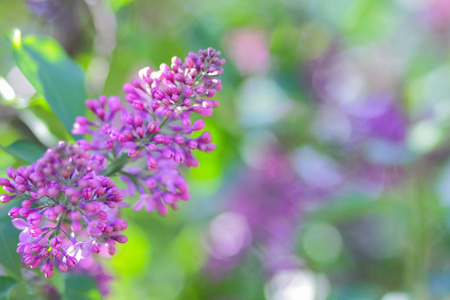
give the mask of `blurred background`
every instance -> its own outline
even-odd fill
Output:
[[[450,299],[450,140],[447,134],[450,123],[450,1],[446,0],[217,0],[167,1],[131,0],[0,0],[0,138],[0,177],[4,176],[7,167],[24,165],[29,158],[21,156],[20,145],[39,150],[53,146],[61,139],[71,140],[70,134],[15,64],[10,42],[11,30],[18,27],[23,35],[53,37],[85,72],[87,98],[97,98],[100,94],[123,96],[122,85],[137,75],[139,68],[169,63],[172,56],[182,57],[210,46],[220,49],[227,60],[222,77],[224,89],[215,97],[222,104],[207,121],[206,130],[211,132],[218,149],[211,154],[197,153],[200,167],[186,171],[191,190],[191,200],[164,218],[154,213],[126,211],[128,243],[118,248],[117,254],[102,264],[113,280],[103,280],[110,286],[108,299],[197,300],[375,300]],[[55,290],[47,286],[47,292],[36,292],[33,299],[59,299]],[[87,281],[75,287],[81,290],[91,283]],[[49,45],[48,56],[56,51]]]

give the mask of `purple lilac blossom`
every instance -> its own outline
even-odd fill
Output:
[[[19,167],[16,171],[12,168],[7,168],[7,174],[10,179],[0,177],[0,184],[8,194],[0,194],[0,200],[3,204],[14,200],[19,206],[13,207],[9,212],[14,226],[21,230],[17,251],[22,257],[23,262],[32,268],[40,267],[41,272],[47,277],[53,277],[55,267],[63,273],[74,267],[81,261],[90,257],[91,253],[99,253],[104,247],[111,256],[115,253],[116,242],[125,243],[128,239],[120,233],[128,226],[126,222],[115,217],[116,208],[124,198],[121,192],[110,178],[97,174],[105,165],[105,157],[96,154],[92,155],[75,145],[60,142],[57,147],[48,149],[42,158],[32,165],[27,167]]]
[[[276,150],[266,155],[263,163],[258,167],[248,169],[243,175],[244,180],[237,186],[232,194],[226,197],[232,200],[228,203],[227,212],[219,217],[221,228],[215,228],[214,220],[210,231],[206,238],[208,247],[211,254],[205,267],[207,272],[211,275],[219,278],[236,266],[250,248],[261,249],[261,256],[266,272],[270,276],[283,269],[295,268],[299,266],[299,261],[294,252],[295,232],[308,201],[314,197],[296,173],[289,158],[284,154]]]
[[[105,176],[116,172],[129,186],[128,191],[131,196],[138,191],[141,197],[133,206],[134,210],[158,211],[159,215],[167,215],[167,205],[174,209],[178,208],[177,201],[190,199],[188,185],[179,172],[179,167],[184,164],[188,167],[196,167],[200,164],[191,151],[195,149],[205,152],[212,152],[216,147],[209,132],[203,132],[197,139],[191,136],[205,127],[205,122],[201,118],[194,121],[193,116],[208,117],[212,115],[213,108],[219,107],[219,103],[212,99],[222,88],[221,80],[216,77],[222,74],[225,60],[218,57],[222,54],[211,47],[206,50],[200,50],[197,54],[190,52],[183,62],[179,57],[173,57],[171,67],[163,63],[158,71],[153,71],[148,67],[139,71],[139,78],[123,86],[128,104],[123,106],[118,97],[100,96],[98,100],[86,100],[86,106],[96,115],[97,120],[92,122],[83,117],[78,117],[72,132],[76,134],[88,134],[93,136],[91,142],[84,140],[77,141],[81,148],[98,153],[114,162],[105,171]]]

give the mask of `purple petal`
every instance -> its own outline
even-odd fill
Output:
[[[154,198],[149,197],[145,203],[145,207],[146,211],[151,212],[155,210],[156,206],[156,204],[154,200],[152,199]]]
[[[131,204],[129,202],[123,201],[117,204],[119,205],[116,206],[123,207],[129,207]]]
[[[141,199],[137,201],[133,206],[133,210],[136,211],[140,211],[143,207],[144,205],[144,201]]]
[[[21,232],[19,236],[19,238],[20,242],[29,243],[31,242],[32,237],[30,233],[28,228],[27,228]]]
[[[22,230],[29,227],[28,223],[23,219],[19,218],[17,218],[13,220],[12,221],[13,226],[20,230]]]

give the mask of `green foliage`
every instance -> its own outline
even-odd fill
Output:
[[[0,300],[9,300],[11,291],[16,285],[17,284],[17,280],[11,277],[5,276],[0,276]]]
[[[20,38],[20,34],[16,30],[16,34],[12,40],[13,48],[13,56],[18,67],[40,95],[44,97],[54,112],[62,122],[67,131],[71,132],[76,117],[81,116],[85,114],[85,107],[84,102],[86,99],[84,76],[82,69],[73,61],[69,58],[59,44],[52,39],[45,37],[39,37],[29,36],[23,39]]]
[[[37,161],[37,160],[44,155],[45,149],[38,145],[34,143],[24,140],[18,140],[13,143],[5,148],[7,152],[26,162],[31,164]]]
[[[21,263],[20,256],[16,253],[17,244],[19,241],[18,237],[19,231],[12,225],[10,217],[8,215],[8,211],[14,206],[10,203],[7,205],[2,205],[0,212],[0,263],[8,274],[12,276],[17,279],[22,279],[21,268]]]
[[[67,274],[65,281],[65,290],[63,298],[65,300],[92,300],[103,299],[99,292],[96,284],[92,277],[84,276],[86,275],[71,274]]]

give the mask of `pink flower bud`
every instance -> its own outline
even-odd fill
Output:
[[[0,194],[0,202],[3,203],[8,203],[11,199],[11,197],[9,195],[5,194]]]
[[[196,120],[193,125],[193,129],[196,131],[202,130],[205,126],[205,124],[204,120],[200,119],[198,120]]]
[[[153,141],[157,143],[163,143],[164,141],[164,136],[161,134],[157,134],[153,137]]]
[[[63,271],[63,273],[68,271],[68,265],[66,263],[60,262],[59,261],[58,268],[62,273]]]
[[[27,218],[28,223],[31,225],[38,226],[42,219],[42,215],[40,213],[32,212]]]
[[[74,257],[67,255],[66,256],[66,261],[69,266],[72,267],[76,266],[78,262]]]

